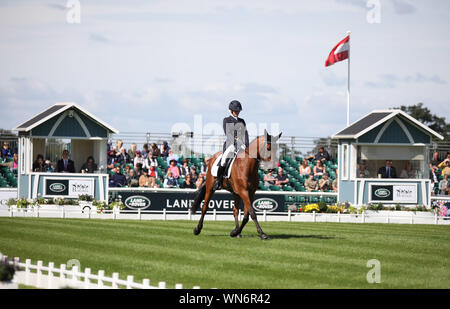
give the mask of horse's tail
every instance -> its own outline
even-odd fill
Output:
[[[195,192],[196,194],[194,201],[190,209],[190,211],[193,215],[196,212],[199,207],[201,203],[204,199],[206,194],[206,183],[203,183],[197,191]]]

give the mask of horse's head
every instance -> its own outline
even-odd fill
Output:
[[[271,169],[275,168],[278,160],[278,147],[277,140],[281,137],[282,133],[276,136],[272,136],[264,129],[264,135],[257,137],[255,141],[251,144],[254,144],[254,147],[249,148],[254,150],[249,154],[260,162],[261,167],[265,170]]]

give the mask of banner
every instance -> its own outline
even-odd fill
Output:
[[[417,185],[415,184],[369,184],[370,188],[369,190],[370,194],[369,198],[369,202],[376,202],[407,203],[417,203],[418,198]]]
[[[89,195],[94,196],[94,179],[70,178],[56,178],[44,177],[44,193],[43,197],[59,197],[76,198],[80,195]]]
[[[113,198],[120,198],[128,210],[162,210],[179,211],[186,212],[191,206],[195,197],[195,192],[169,192],[165,191],[161,192],[154,192],[134,190],[128,191],[114,191]],[[254,202],[252,204],[253,209],[257,212],[263,212],[264,210],[268,212],[281,212],[285,211],[285,200],[283,195],[267,194],[256,194]],[[232,211],[234,207],[234,200],[231,194],[227,193],[216,193],[210,201],[208,205],[209,210],[226,211]],[[243,204],[239,207],[243,210]]]

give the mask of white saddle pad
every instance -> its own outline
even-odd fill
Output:
[[[218,168],[222,158],[222,156],[224,154],[220,154],[216,159],[213,164],[211,171],[212,176],[217,177]],[[224,177],[225,178],[230,178],[231,172],[232,167],[236,158],[237,157],[234,157],[229,165],[228,169],[225,174]]]

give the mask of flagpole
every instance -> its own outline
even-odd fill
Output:
[[[350,83],[350,33],[352,32],[348,31],[347,34],[349,36],[348,45],[348,75],[347,99],[347,126],[349,126],[350,122]]]

